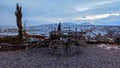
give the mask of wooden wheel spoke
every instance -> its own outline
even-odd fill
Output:
[[[51,53],[56,54],[60,52],[61,46],[61,41],[59,40],[55,40],[51,41],[49,45],[49,49]]]

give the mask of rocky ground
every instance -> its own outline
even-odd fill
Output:
[[[61,55],[53,55],[48,53],[48,49],[46,48],[40,48],[34,51],[32,51],[26,52],[25,50],[13,51],[5,51],[0,52],[0,68],[120,68],[120,47],[115,45],[107,45],[102,44],[98,45],[92,45],[86,46],[86,47],[83,52],[83,53],[76,54],[67,56]]]

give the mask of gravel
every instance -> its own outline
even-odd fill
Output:
[[[119,46],[113,45],[101,44],[99,45],[90,45],[86,46],[86,47],[82,53],[71,55],[54,55],[50,54],[47,48],[40,48],[32,51],[26,52],[25,50],[13,51],[5,51],[0,52],[0,68],[120,68],[120,51]],[[107,47],[112,47],[108,49]],[[118,47],[117,49],[115,48]]]

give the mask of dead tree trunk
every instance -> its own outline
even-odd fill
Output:
[[[19,5],[19,4],[16,5],[16,9],[15,13],[16,19],[18,30],[18,39],[19,43],[22,43],[23,38],[22,27],[22,12],[21,11],[22,7],[20,6]]]

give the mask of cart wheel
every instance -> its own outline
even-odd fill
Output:
[[[80,51],[80,49],[78,45],[77,46],[75,42],[69,42],[69,44],[65,46],[67,46],[67,50],[65,47],[65,54],[70,55],[74,54],[78,54]]]
[[[63,44],[62,43],[60,40],[54,40],[50,42],[49,45],[49,52],[53,54],[60,54],[62,52],[62,48]]]
[[[79,40],[78,42],[80,46],[86,46],[86,41],[84,40]]]
[[[76,40],[79,46],[81,54],[82,52],[83,54],[85,50],[87,45],[86,41],[86,37],[82,35],[83,36],[78,37]]]
[[[83,54],[86,48],[87,44],[85,40],[79,40],[78,42],[81,54],[82,52]]]

